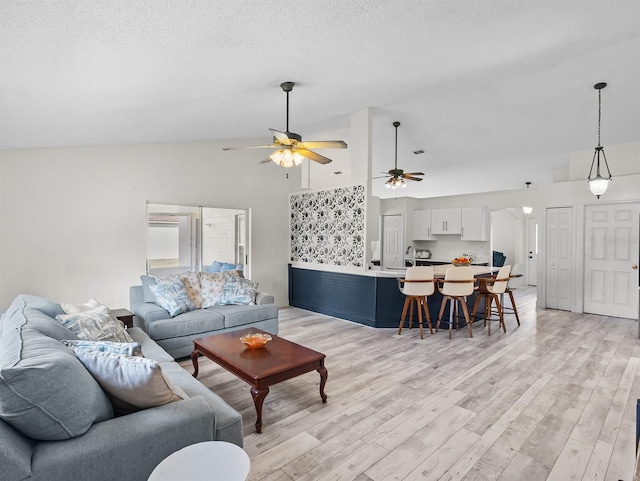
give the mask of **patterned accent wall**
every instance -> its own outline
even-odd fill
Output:
[[[365,193],[364,186],[354,186],[322,191],[290,195],[290,203],[291,261],[360,267],[364,266],[365,250],[364,240],[365,230]]]

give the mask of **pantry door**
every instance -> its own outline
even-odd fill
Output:
[[[403,217],[400,213],[396,215],[383,215],[383,228],[382,237],[383,241],[382,252],[382,266],[385,268],[404,267],[404,258],[403,237],[404,226]]]
[[[584,311],[602,315],[634,319],[638,319],[639,254],[640,220],[640,203],[628,203],[624,204],[609,204],[586,206],[585,211],[585,274]]]

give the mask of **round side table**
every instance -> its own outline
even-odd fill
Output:
[[[153,471],[147,481],[200,481],[204,480],[237,481],[246,481],[250,471],[250,461],[246,451],[234,444],[221,441],[209,441],[191,445],[173,453],[163,460]]]

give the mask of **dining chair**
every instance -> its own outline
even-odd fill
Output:
[[[474,287],[475,283],[474,276],[474,271],[472,267],[451,267],[446,270],[445,277],[439,284],[439,291],[443,296],[436,327],[436,332],[438,332],[447,301],[450,301],[449,339],[451,339],[454,316],[457,324],[457,304],[459,303],[462,308],[470,337],[473,337],[472,327],[466,302],[466,298],[474,292]]]
[[[484,301],[484,323],[488,328],[488,335],[491,335],[491,322],[492,304],[495,302],[500,325],[506,334],[506,327],[504,321],[504,316],[501,299],[507,288],[511,269],[511,265],[505,265],[500,268],[496,276],[492,276],[487,278],[478,278],[479,285],[476,290],[477,294],[471,316],[474,319],[481,300]]]
[[[414,306],[416,306],[418,315],[420,334],[420,339],[423,339],[423,311],[426,317],[428,326],[432,335],[433,331],[427,301],[427,297],[433,294],[435,290],[434,283],[434,269],[430,266],[420,266],[416,267],[408,267],[404,279],[399,279],[401,292],[406,296],[398,332],[398,336],[402,332],[407,312],[409,312],[409,329],[412,329],[412,323]]]

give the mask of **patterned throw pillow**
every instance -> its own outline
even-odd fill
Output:
[[[129,356],[143,356],[140,344],[136,342],[130,343],[123,343],[108,341],[67,340],[62,340],[61,342],[75,351],[76,349],[80,349],[118,354]]]
[[[109,341],[129,343],[134,342],[127,332],[123,323],[114,317],[106,306],[102,306],[96,309],[75,314],[56,315],[56,319],[69,329],[81,339],[95,341]]]
[[[195,307],[188,294],[184,284],[180,278],[161,281],[154,285],[149,286],[156,298],[157,304],[168,312],[171,318],[183,313],[195,309]]]
[[[220,272],[210,273],[200,272],[200,279],[202,299],[202,308],[213,307],[211,306],[221,305],[221,301],[223,294],[223,290],[226,283],[227,276],[226,273]]]
[[[202,304],[202,294],[200,281],[200,277],[198,272],[189,272],[182,275],[181,278],[188,295],[196,309],[201,308]]]
[[[258,282],[232,275],[229,275],[224,286],[221,304],[255,305],[256,301]]]
[[[138,410],[169,403],[189,398],[188,396],[167,377],[163,373],[160,365],[157,361],[143,357],[127,356],[105,352],[75,349],[75,355],[97,381],[110,399],[117,415],[127,414]]]

